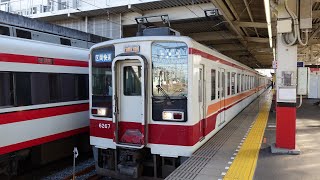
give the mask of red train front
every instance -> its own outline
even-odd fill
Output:
[[[90,141],[93,148],[97,172],[102,175],[122,177],[130,176],[137,177],[144,175],[159,177],[165,177],[171,172],[182,162],[201,146],[234,117],[255,98],[262,92],[265,81],[257,72],[186,37],[172,36],[145,36],[114,40],[98,44],[91,48],[90,75],[90,106],[91,110],[90,119]]]

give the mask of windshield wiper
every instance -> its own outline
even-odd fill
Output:
[[[165,91],[160,85],[156,85],[157,89],[158,87],[158,92],[160,89],[161,93],[166,97],[166,99],[172,100],[171,99],[167,93]]]

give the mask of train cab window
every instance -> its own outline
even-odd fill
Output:
[[[60,44],[63,45],[71,46],[71,40],[69,39],[64,38],[60,38]]]
[[[18,29],[16,29],[16,36],[20,38],[29,39],[31,39],[32,38],[31,33],[32,32],[24,30]]]
[[[152,44],[152,57],[153,73],[152,71],[153,77],[153,95],[159,97],[164,95],[159,91],[158,87],[163,89],[167,95],[171,96],[180,97],[182,98],[187,97],[188,81],[188,49],[186,44],[181,42],[157,42]]]
[[[227,95],[230,95],[231,88],[230,87],[230,72],[227,72]]]
[[[10,32],[9,28],[10,27],[0,26],[0,35],[3,35],[10,36]]]
[[[211,72],[211,100],[214,100],[216,97],[216,70],[212,69]]]
[[[236,75],[236,73],[232,72],[231,75],[231,95],[234,95],[235,93],[235,83],[236,79],[235,81]]]
[[[172,121],[177,121],[184,122],[188,120],[188,110],[187,106],[188,96],[188,48],[187,44],[183,42],[168,41],[166,42],[162,41],[160,42],[153,42],[151,46],[152,70],[152,119],[155,121],[168,121],[162,117],[163,111],[173,110],[177,110],[184,113],[184,119],[169,120]]]
[[[113,113],[112,106],[112,68],[111,70],[112,62],[113,58],[114,60],[115,54],[115,47],[111,45],[111,46],[104,47],[99,49],[95,49],[92,51],[91,62],[91,82],[92,96],[91,94],[92,102],[92,106],[95,107],[103,107],[107,109],[107,113],[106,117],[111,118]]]
[[[13,98],[13,85],[12,74],[8,72],[1,72],[0,75],[0,108],[10,107],[14,105]]]
[[[123,85],[124,95],[129,96],[141,96],[141,83],[142,67],[140,66],[125,66],[123,72]]]

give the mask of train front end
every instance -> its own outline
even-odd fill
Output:
[[[186,43],[171,37],[172,41],[164,41],[157,37],[141,37],[116,40],[110,41],[96,45],[91,50],[90,73],[90,106],[91,110],[90,117],[90,141],[93,148],[96,167],[98,174],[117,177],[126,176],[137,177],[144,175],[159,177],[159,171],[161,165],[162,157],[171,157],[176,158],[184,153],[184,147],[190,145],[190,139],[191,135],[186,127],[193,122],[188,122],[188,91],[189,85],[188,81],[191,76],[188,72],[188,47]]]

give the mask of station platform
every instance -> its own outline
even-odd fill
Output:
[[[230,180],[236,179],[240,180],[253,179],[259,180],[282,179],[320,179],[317,172],[320,168],[320,137],[319,139],[320,131],[320,107],[314,105],[315,100],[304,99],[302,107],[297,110],[297,145],[301,151],[301,155],[280,155],[271,153],[271,145],[275,143],[275,139],[276,125],[275,121],[276,115],[272,101],[273,91],[268,89],[240,113],[218,133],[166,178],[168,180],[218,180],[223,179]]]

